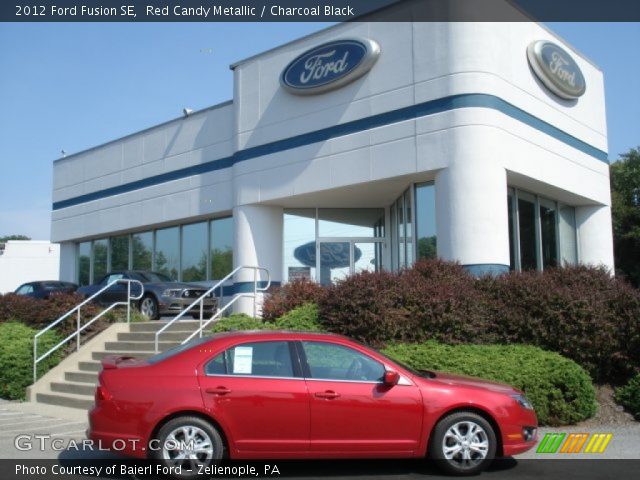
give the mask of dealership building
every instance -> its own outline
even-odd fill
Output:
[[[52,240],[61,244],[61,279],[85,284],[97,281],[108,271],[122,269],[154,269],[184,281],[211,282],[227,275],[235,266],[254,265],[266,268],[274,285],[303,277],[327,284],[359,271],[404,268],[423,256],[457,261],[477,276],[579,263],[614,267],[603,74],[592,62],[538,23],[410,23],[356,22],[342,23],[233,64],[234,96],[231,100],[130,135],[54,162]],[[253,288],[253,271],[239,271],[227,285],[225,296]],[[237,310],[250,312],[248,303],[239,303]]]

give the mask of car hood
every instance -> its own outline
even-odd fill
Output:
[[[439,372],[434,372],[435,376],[431,380],[455,386],[468,386],[486,389],[500,393],[510,394],[519,393],[519,391],[515,389],[510,385],[474,377],[465,376]]]
[[[199,285],[186,283],[182,282],[151,282],[144,285],[151,287],[155,287],[165,289],[183,289],[187,288],[191,289],[206,290],[209,288],[208,287]]]

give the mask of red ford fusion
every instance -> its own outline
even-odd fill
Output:
[[[523,393],[509,386],[482,380],[426,371],[416,371],[356,342],[338,335],[295,332],[254,331],[219,334],[182,345],[145,360],[115,356],[104,359],[95,396],[95,405],[90,414],[89,438],[105,447],[133,457],[156,459],[166,468],[197,474],[224,459],[431,458],[450,474],[475,474],[486,468],[493,458],[521,453],[536,445],[537,417]]]

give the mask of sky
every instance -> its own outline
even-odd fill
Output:
[[[0,197],[0,235],[23,234],[39,240],[49,240],[53,161],[61,156],[61,149],[71,154],[180,116],[183,108],[200,109],[232,98],[233,82],[229,64],[328,26],[320,23],[137,23],[68,23],[18,24],[0,23]],[[610,159],[615,160],[620,154],[640,145],[640,65],[637,47],[640,43],[640,23],[553,23],[547,25],[601,68],[605,76]]]

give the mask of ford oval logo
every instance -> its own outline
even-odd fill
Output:
[[[293,94],[303,95],[320,93],[343,86],[357,79],[369,71],[376,61],[380,53],[380,47],[375,41],[368,39],[355,38],[332,41],[321,45],[305,52],[289,63],[282,73],[280,80],[283,87]]]
[[[530,44],[527,49],[527,56],[530,64],[536,75],[547,88],[560,97],[566,99],[576,99],[584,94],[586,87],[585,79],[579,67],[573,58],[563,49],[559,46],[549,41],[539,40]]]

